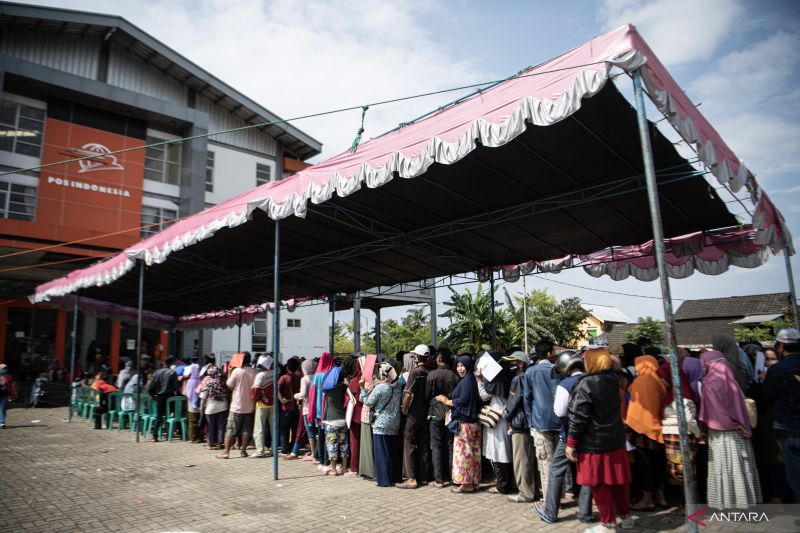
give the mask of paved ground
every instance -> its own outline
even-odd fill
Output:
[[[540,521],[529,505],[508,503],[503,496],[487,494],[458,495],[431,487],[406,492],[393,488],[380,489],[363,479],[322,477],[317,469],[302,461],[281,461],[281,480],[276,482],[272,475],[272,459],[215,459],[213,453],[184,442],[135,444],[132,432],[94,431],[85,419],[76,418],[68,425],[66,408],[9,410],[9,429],[0,430],[0,532],[113,531],[190,531],[207,532],[278,531],[284,532],[327,531],[453,531],[582,531],[584,526],[574,519],[575,507],[570,503],[561,513],[562,520],[550,526]],[[682,531],[682,517],[664,512],[644,515],[637,521],[637,531]]]

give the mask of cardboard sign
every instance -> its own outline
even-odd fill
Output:
[[[372,383],[376,364],[377,360],[377,354],[367,354],[365,357],[365,362],[363,372],[364,377],[366,383]]]
[[[243,365],[244,353],[236,353],[231,356],[230,363],[230,368],[241,368]]]
[[[484,352],[477,362],[476,367],[481,373],[485,380],[492,381],[502,369],[502,368],[492,357],[488,352]]]

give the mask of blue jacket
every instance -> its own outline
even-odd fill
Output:
[[[554,364],[546,360],[542,360],[529,367],[526,372],[525,405],[530,417],[529,422],[531,427],[539,431],[557,431],[561,429],[561,423],[554,413],[553,406],[556,388],[560,381],[560,375],[554,371]]]
[[[800,353],[787,356],[770,368],[762,388],[762,407],[767,408],[774,403],[775,407],[773,414],[773,427],[776,431],[789,433],[794,436],[800,436]]]
[[[503,414],[505,420],[510,421],[512,425],[512,431],[518,433],[529,433],[529,428],[530,414],[528,411],[528,405],[525,399],[526,383],[525,374],[515,375],[511,383],[509,399]]]

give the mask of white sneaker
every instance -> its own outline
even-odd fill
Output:
[[[619,522],[622,528],[622,529],[626,530],[633,529],[634,527],[634,520],[633,516],[629,514],[628,516],[622,517],[619,518]]]

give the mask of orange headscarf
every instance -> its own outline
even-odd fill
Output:
[[[655,441],[663,443],[662,426],[663,403],[667,391],[657,373],[659,367],[656,358],[647,354],[636,358],[634,362],[637,376],[629,387],[630,399],[625,420],[626,425],[635,431]]]
[[[587,373],[591,374],[603,372],[609,370],[613,367],[613,360],[608,350],[601,348],[588,350],[584,356],[584,363]]]

